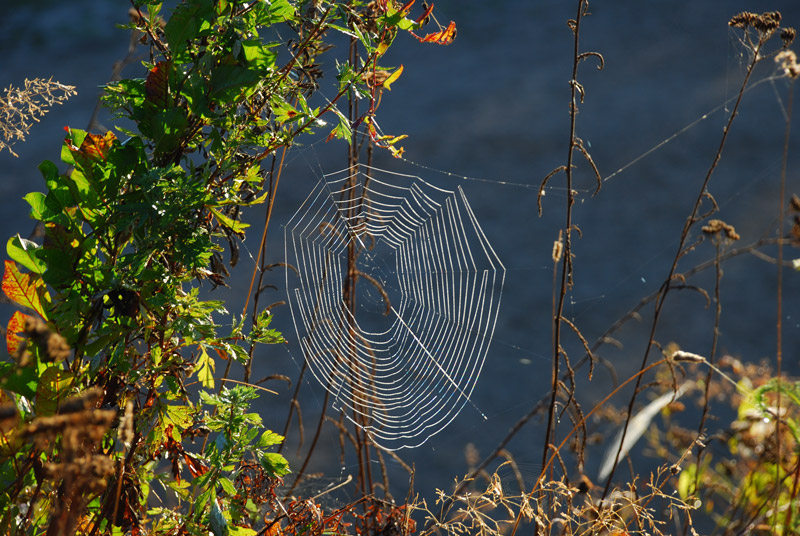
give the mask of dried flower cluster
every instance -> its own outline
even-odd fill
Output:
[[[786,49],[778,53],[775,57],[775,61],[783,70],[786,76],[796,80],[800,74],[800,66],[797,61],[797,57],[794,51]]]
[[[793,194],[790,203],[790,213],[792,214],[793,224],[791,232],[792,241],[793,245],[798,246],[800,245],[800,198],[797,194]]]
[[[12,155],[18,156],[10,147],[17,141],[24,141],[33,123],[38,121],[48,111],[51,106],[64,103],[67,99],[77,93],[74,86],[70,86],[55,82],[51,78],[46,80],[38,78],[24,81],[24,88],[16,88],[11,84],[0,98],[0,151],[7,149]]]
[[[19,348],[17,356],[20,363],[27,363],[31,357],[28,354],[28,341],[37,345],[42,351],[41,358],[46,362],[58,362],[68,358],[71,353],[71,349],[64,338],[60,335],[51,331],[47,324],[40,319],[33,317],[27,317],[25,322],[24,333],[29,339]]]
[[[707,225],[702,227],[703,233],[710,235],[719,235],[724,234],[725,238],[731,241],[737,241],[740,237],[733,226],[728,224],[721,220],[717,219],[711,219]]]
[[[103,390],[97,386],[65,401],[55,415],[38,417],[20,431],[21,437],[34,443],[40,452],[58,452],[58,456],[49,456],[49,461],[44,462],[41,469],[43,476],[57,485],[51,498],[51,515],[61,530],[60,534],[73,534],[82,511],[90,497],[96,496],[105,490],[114,471],[114,460],[101,452],[100,443],[117,416],[116,410],[95,408],[103,395]]]
[[[748,27],[752,27],[760,33],[764,35],[768,35],[775,31],[780,26],[781,16],[780,12],[775,11],[771,12],[765,12],[760,15],[750,12],[743,12],[736,15],[728,22],[730,26],[744,29]]]

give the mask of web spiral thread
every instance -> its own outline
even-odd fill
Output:
[[[287,271],[287,286],[292,317],[306,361],[316,380],[332,394],[334,407],[343,410],[346,417],[370,434],[372,441],[389,450],[419,446],[450,423],[470,399],[494,333],[506,270],[486,238],[461,188],[454,192],[437,187],[417,177],[361,166],[357,174],[346,170],[324,176],[285,227],[286,261],[297,269]],[[348,287],[348,278],[356,284]]]

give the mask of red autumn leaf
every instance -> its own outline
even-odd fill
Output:
[[[18,334],[24,330],[26,318],[31,318],[20,311],[16,311],[10,320],[7,326],[6,335],[7,348],[9,355],[14,356],[17,352],[22,339]]]
[[[177,457],[173,457],[171,461],[172,475],[177,484],[181,483],[180,469],[180,465]]]
[[[97,161],[106,159],[109,150],[113,144],[117,139],[113,132],[109,131],[103,136],[96,134],[88,133],[85,138],[80,147],[79,152],[88,158]]]
[[[160,61],[150,71],[145,81],[145,89],[146,99],[157,107],[162,109],[166,109],[168,104],[168,81],[169,69],[171,65],[169,61]]]
[[[204,474],[209,471],[209,467],[202,463],[189,453],[183,452],[183,457],[186,464],[192,477],[195,478]]]
[[[448,45],[452,43],[456,36],[457,31],[454,21],[451,21],[446,29],[437,32],[428,34],[422,38],[415,36],[421,42],[428,42],[443,45]]]
[[[144,405],[144,408],[151,408],[154,404],[156,400],[156,393],[153,389],[149,394],[147,399]]]
[[[40,291],[44,291],[44,282],[39,278],[34,279],[30,274],[25,274],[21,273],[13,261],[5,260],[5,270],[2,282],[2,289],[6,296],[18,305],[32,309],[44,318],[47,319],[40,297]]]

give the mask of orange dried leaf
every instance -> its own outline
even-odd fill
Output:
[[[109,150],[113,144],[117,139],[113,132],[109,131],[103,136],[96,134],[88,133],[81,145],[79,152],[88,158],[97,161],[106,159]]]
[[[410,0],[404,4],[399,10],[400,13],[404,16],[406,16],[415,2],[415,0]]]
[[[280,521],[272,521],[265,533],[264,536],[278,536],[281,532],[281,525]]]
[[[40,293],[46,293],[42,279],[38,277],[34,278],[29,274],[25,274],[21,273],[13,261],[5,260],[5,270],[2,282],[2,289],[6,296],[14,302],[23,307],[30,308],[46,319],[47,318],[41,300]]]
[[[13,356],[17,354],[22,338],[18,334],[24,330],[26,318],[31,318],[20,311],[16,311],[10,320],[7,326],[6,336],[7,348],[9,355]]]
[[[419,18],[417,18],[415,22],[418,24],[424,24],[430,16],[432,12],[434,7],[435,6],[432,2]]]
[[[454,41],[457,32],[455,22],[451,21],[445,29],[438,32],[428,34],[422,38],[415,36],[419,41],[424,43],[427,42],[443,45],[449,45]]]

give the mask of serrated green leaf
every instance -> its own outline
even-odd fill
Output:
[[[263,448],[271,446],[281,444],[284,440],[285,437],[270,430],[266,430],[261,436],[256,446]]]
[[[182,430],[191,426],[193,422],[192,411],[192,407],[181,405],[164,405],[163,414],[166,419],[177,426]]]
[[[262,467],[273,477],[281,477],[290,473],[288,461],[280,454],[276,453],[265,453],[261,460]]]

